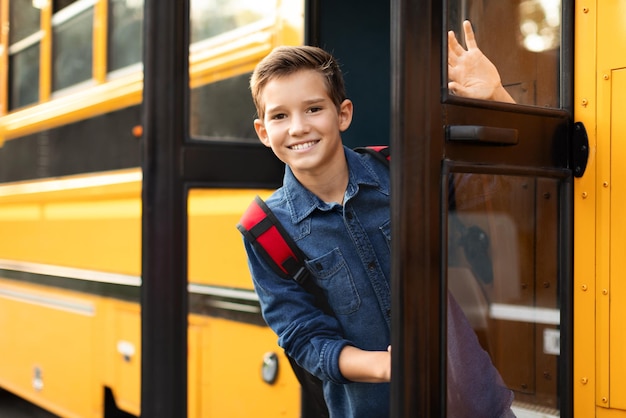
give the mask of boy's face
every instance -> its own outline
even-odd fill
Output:
[[[346,99],[338,110],[329,96],[323,76],[314,70],[301,70],[287,76],[271,79],[262,90],[261,99],[265,107],[265,118],[254,120],[255,129],[262,143],[271,148],[279,159],[290,166],[295,175],[304,174],[315,175],[320,174],[332,164],[344,159],[343,148],[340,134],[349,127],[352,117],[352,103]]]

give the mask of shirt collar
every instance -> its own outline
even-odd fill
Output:
[[[292,222],[296,224],[308,216],[316,209],[324,211],[329,210],[334,206],[323,201],[307,189],[297,180],[289,166],[286,166],[283,182],[283,188]],[[382,187],[378,176],[368,161],[360,154],[344,146],[344,150],[348,166],[349,176],[345,199],[346,201],[355,196],[359,190],[359,186]]]

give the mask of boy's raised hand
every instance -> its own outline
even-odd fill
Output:
[[[458,96],[487,100],[493,100],[512,103],[516,103],[502,85],[500,76],[496,67],[482,52],[477,45],[471,23],[466,20],[463,24],[464,34],[468,50],[464,49],[457,40],[453,31],[448,31],[448,87],[451,92]]]

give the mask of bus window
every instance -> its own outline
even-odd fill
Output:
[[[559,196],[560,180],[547,177],[519,175],[468,173],[452,173],[448,182],[448,245],[447,278],[448,288],[462,309],[474,330],[482,347],[487,351],[505,383],[514,393],[513,409],[519,413],[542,409],[547,417],[558,416],[559,404],[558,384],[559,380],[558,359],[560,352],[560,312],[558,266]]]
[[[275,0],[191,0],[190,5],[190,67],[192,88],[190,94],[190,134],[194,139],[245,142],[257,143],[257,137],[252,125],[256,112],[249,92],[249,78],[256,62],[277,45],[299,44],[303,43],[304,1],[279,2]]]
[[[236,140],[257,140],[253,125],[256,111],[252,102],[248,85],[250,73],[246,73],[221,80],[191,90],[191,99],[190,117],[193,136],[207,139]]]
[[[276,12],[277,0],[190,0],[190,17],[191,21],[190,36],[190,43],[193,44],[237,29],[242,28],[274,16]]]
[[[142,30],[143,16],[143,0],[110,0],[108,13],[109,17],[107,71],[110,72],[124,68],[134,64],[139,64],[142,60],[142,44],[143,34]]]
[[[504,86],[516,103],[526,105],[555,108],[561,107],[560,76],[561,0],[449,0],[447,30],[454,31],[460,43],[466,48],[461,22],[468,19],[472,24],[479,48],[495,65],[499,72]]]
[[[39,74],[40,70],[39,61],[42,33],[40,29],[40,11],[32,0],[14,0],[9,3],[9,24],[10,28],[9,35],[9,86],[8,90],[9,110],[11,110],[35,103],[39,100]]]
[[[52,90],[57,91],[92,79],[93,69],[93,31],[94,9],[95,0],[82,0],[66,1],[55,1],[52,20]]]

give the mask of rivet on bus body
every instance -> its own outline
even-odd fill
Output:
[[[609,185],[610,184],[606,181],[603,182],[603,187],[607,188]]]
[[[608,74],[604,74],[603,77],[604,80],[609,80],[609,76]]]
[[[606,397],[602,397],[602,402],[604,403],[608,403],[608,398]]]
[[[588,104],[588,100],[586,99],[582,99],[582,102],[581,103],[583,107],[586,107]]]
[[[607,289],[603,289],[602,292],[603,295],[608,295],[608,291]]]
[[[586,192],[582,192],[581,196],[582,196],[583,199],[586,199],[588,197],[588,193]]]
[[[582,291],[587,291],[588,288],[586,284],[583,284],[581,287]]]
[[[581,378],[581,382],[584,386],[585,385],[588,383],[588,379],[586,377],[582,377],[584,378]]]

